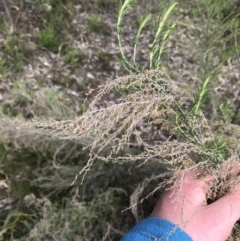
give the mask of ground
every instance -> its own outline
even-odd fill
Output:
[[[122,66],[119,46],[116,33],[116,25],[119,1],[115,0],[94,0],[88,1],[68,0],[24,0],[18,1],[2,0],[0,6],[0,167],[0,210],[1,222],[0,240],[117,240],[136,222],[149,214],[161,191],[157,192],[136,207],[126,209],[149,193],[167,174],[165,169],[154,161],[140,167],[135,163],[110,163],[96,162],[86,176],[81,186],[81,177],[71,186],[75,176],[87,162],[88,153],[83,149],[92,139],[70,140],[59,140],[38,130],[26,129],[17,129],[21,125],[34,120],[66,120],[82,115],[92,98],[94,93],[85,98],[91,89],[128,73]],[[240,91],[239,70],[239,1],[231,1],[227,4],[223,1],[195,1],[179,1],[170,21],[178,23],[166,43],[161,62],[161,68],[177,85],[193,94],[206,74],[211,74],[213,79],[210,95],[205,106],[206,115],[209,119],[220,122],[219,107],[221,103],[231,106],[231,124],[239,126]],[[146,27],[138,48],[137,61],[144,68],[148,68],[147,50],[150,46],[158,17],[167,6],[169,1],[139,0],[127,14],[122,26],[123,48],[128,58],[132,58],[134,37],[139,25],[139,17],[149,12],[153,14],[153,22]],[[118,101],[119,95],[111,92],[100,102],[95,105],[97,109]],[[138,198],[138,191],[142,189],[141,183],[145,183],[143,192]],[[164,176],[151,177],[162,173]]]

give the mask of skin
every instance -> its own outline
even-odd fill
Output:
[[[214,185],[214,181],[212,177],[208,176],[202,179],[198,179],[196,172],[191,171],[184,175],[183,183],[179,188],[175,188],[165,192],[159,200],[150,217],[161,217],[177,225],[188,234],[195,241],[201,241],[205,240],[212,241],[225,241],[230,236],[233,226],[240,217],[240,184],[237,185],[233,193],[228,193],[209,205],[206,204],[206,194],[211,185]]]

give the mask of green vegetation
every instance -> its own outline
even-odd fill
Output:
[[[101,16],[95,14],[91,14],[93,15],[90,15],[88,23],[88,30],[91,32],[101,33],[103,31],[102,20]]]
[[[2,65],[5,65],[7,69],[16,69],[17,71],[21,71],[23,66],[23,55],[21,52],[20,48],[21,40],[19,36],[15,36],[10,34],[11,33],[7,33],[4,40],[3,45],[5,57],[6,58],[2,60]],[[2,72],[4,72],[3,69]],[[5,60],[7,59],[8,61]]]
[[[57,35],[55,30],[51,27],[47,27],[47,28],[41,31],[38,36],[39,42],[40,45],[46,48],[47,48],[53,52],[57,52],[59,48],[61,43],[60,39]]]
[[[209,198],[215,199],[231,187],[231,183],[236,181],[233,176],[225,171],[226,160],[232,160],[234,168],[239,162],[240,115],[239,82],[239,56],[240,26],[239,5],[235,1],[213,0],[193,1],[187,0],[169,3],[169,1],[140,1],[126,0],[119,6],[116,0],[83,1],[80,6],[78,1],[37,0],[21,3],[5,4],[5,16],[0,23],[2,38],[0,52],[0,225],[0,240],[38,241],[43,240],[117,240],[136,222],[147,216],[161,193],[169,182],[174,182],[177,175],[183,175],[187,170],[200,167],[222,180],[209,192]],[[239,238],[234,230],[233,237]],[[109,15],[109,6],[112,10]],[[101,85],[95,90],[97,84]]]
[[[65,52],[67,53],[63,56],[63,60],[65,64],[69,64],[73,69],[77,67],[78,65],[79,67],[84,60],[85,56],[85,55],[80,49],[69,47],[71,46],[67,46]]]

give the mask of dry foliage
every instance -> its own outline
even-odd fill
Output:
[[[239,181],[234,172],[239,165],[239,144],[240,128],[234,125],[219,123],[210,123],[201,111],[195,112],[196,104],[192,94],[184,90],[178,83],[174,82],[165,74],[159,71],[146,71],[141,74],[124,76],[99,87],[99,91],[83,115],[72,120],[63,121],[35,122],[29,123],[20,128],[36,127],[51,133],[54,137],[62,139],[79,139],[93,136],[93,142],[85,147],[90,150],[90,157],[86,165],[79,173],[75,180],[81,175],[83,180],[85,175],[90,169],[95,160],[119,162],[141,161],[142,165],[148,162],[157,161],[170,170],[173,174],[172,178],[160,184],[153,192],[161,187],[173,182],[187,171],[195,169],[202,168],[215,177],[218,184],[212,188],[208,198],[215,199],[231,188]],[[108,102],[103,108],[96,108],[98,102],[113,90],[121,94],[118,103],[112,104]],[[225,162],[226,158],[230,161]]]

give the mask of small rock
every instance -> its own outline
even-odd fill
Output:
[[[52,10],[52,6],[46,3],[44,5],[43,3],[40,7],[40,11],[45,12],[50,12]]]
[[[91,79],[95,79],[95,78],[91,73],[87,73],[87,78]]]

